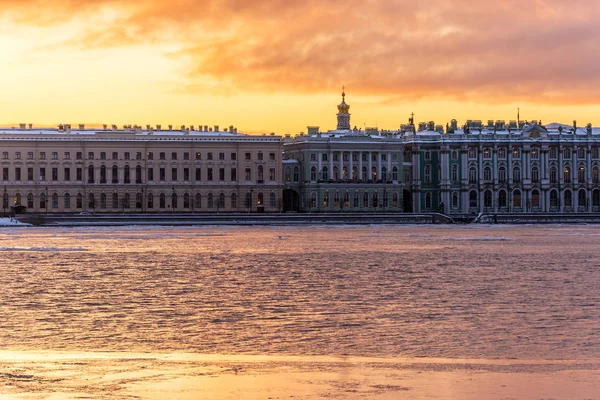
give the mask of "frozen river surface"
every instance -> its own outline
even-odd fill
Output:
[[[99,350],[104,351],[185,351],[226,354],[325,355],[556,359],[600,358],[600,229],[592,226],[449,227],[381,227],[139,228],[18,229],[0,232],[0,300],[0,346],[5,349]]]

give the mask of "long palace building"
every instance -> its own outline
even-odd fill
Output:
[[[364,129],[351,128],[349,107],[343,94],[338,109],[336,130],[323,131],[310,125],[307,133],[296,136],[250,135],[238,133],[236,128],[183,126],[179,129],[131,126],[87,129],[81,124],[76,130],[65,124],[53,129],[34,129],[30,124],[0,130],[3,211],[62,213],[176,213],[337,212],[371,213],[376,212],[441,212],[455,216],[485,213],[582,213],[600,212],[600,129],[584,126],[555,124],[545,125],[537,121],[468,121],[460,127],[455,119],[445,126],[431,122],[414,124],[413,116],[397,130]]]
[[[216,212],[271,212],[280,210],[281,198],[281,138],[276,136],[252,136],[239,133],[232,126],[221,131],[218,126],[172,128],[127,126],[120,130],[115,126],[98,130],[87,129],[81,124],[76,130],[64,124],[55,129],[35,129],[22,123],[18,129],[0,129],[3,211],[19,209],[29,212],[73,213],[86,212]]]

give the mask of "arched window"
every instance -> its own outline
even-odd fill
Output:
[[[563,149],[563,157],[566,159],[570,159],[571,157],[571,149],[567,147]]]
[[[202,207],[202,196],[200,193],[196,193],[194,203],[194,208],[199,209],[203,208]]]
[[[432,197],[430,192],[426,192],[425,195],[425,208],[427,209],[431,209],[432,205]]]
[[[535,146],[531,148],[531,158],[534,159],[538,159],[539,157],[539,149]]]
[[[276,209],[276,197],[275,193],[270,193],[270,208],[274,209],[275,207]]]
[[[76,198],[76,208],[79,209],[83,208],[83,195],[81,193],[77,193]]]
[[[264,166],[260,165],[258,167],[258,178],[257,178],[259,182],[265,181],[264,180],[264,172],[263,167]]]
[[[492,174],[491,169],[489,166],[485,166],[487,167],[484,167],[484,181],[488,181],[488,182],[492,180]]]
[[[64,208],[66,209],[70,209],[71,207],[71,196],[69,193],[65,193],[64,196]]]
[[[31,208],[30,209],[34,208],[34,197],[33,193],[29,193],[27,196],[27,208]]]
[[[152,209],[154,208],[154,197],[153,193],[148,193],[147,198],[147,209],[151,210]]]
[[[498,198],[498,206],[501,207],[507,207],[507,194],[506,190],[503,189],[499,191]]]
[[[489,208],[493,207],[493,203],[492,192],[491,190],[486,190],[484,193],[484,206],[485,208]]]
[[[311,173],[310,178],[312,182],[316,181],[317,179],[317,170],[315,166],[312,166],[311,169]]]
[[[218,200],[217,208],[220,209],[226,208],[225,207],[225,194],[221,192],[219,195]]]
[[[531,177],[532,183],[539,183],[539,171],[538,167],[534,166],[531,170]]]
[[[373,182],[377,181],[377,169],[376,167],[372,167],[371,174],[371,179]]]
[[[549,152],[549,158],[552,159],[557,159],[557,156],[558,152],[556,147],[550,147]]]
[[[238,208],[237,207],[237,197],[236,193],[232,193],[230,197],[231,208],[234,209]]]
[[[142,168],[139,164],[137,167],[136,165],[136,183],[140,184],[141,182],[142,184]]]
[[[353,203],[353,207],[358,208],[360,205],[360,196],[358,192],[355,192],[354,195]]]
[[[578,147],[578,158],[584,160],[585,158],[585,154],[586,152],[584,147],[580,147],[579,149]]]
[[[557,183],[557,169],[555,166],[551,166],[550,169],[550,183],[555,184]]]
[[[88,170],[88,183],[94,183],[94,167],[93,165],[89,165]]]
[[[334,195],[334,206],[335,208],[339,208],[340,204],[340,196],[339,192],[335,192]]]
[[[512,201],[513,206],[518,208],[522,206],[521,203],[521,191],[517,189],[513,193],[513,203]]]
[[[295,182],[299,182],[299,167],[297,166],[294,167],[293,177],[293,181]]]
[[[386,182],[387,180],[387,168],[384,166],[382,166],[381,171],[381,178],[383,182]]]
[[[118,169],[117,165],[113,165],[112,170],[112,183],[117,183],[119,182],[118,177]]]
[[[599,183],[599,170],[597,166],[594,166],[592,169],[592,183],[596,184]]]
[[[130,208],[130,195],[129,193],[125,193],[123,199],[123,207],[126,208]]]
[[[46,195],[43,191],[39,196],[39,209],[46,208]],[[20,196],[21,195],[17,194],[19,197],[19,203],[16,203],[16,199],[14,204],[20,204]]]
[[[564,167],[563,181],[566,183],[570,183],[571,181],[571,174],[569,165]]]
[[[431,165],[427,164],[428,165],[425,165],[424,172],[425,178],[424,176],[425,183],[431,183]]]
[[[452,208],[454,209],[458,209],[459,207],[459,195],[457,192],[453,192],[452,197]]]
[[[372,206],[374,209],[378,207],[378,192],[373,192],[372,197]]]
[[[596,189],[595,188],[592,192],[592,206],[595,207],[600,207],[600,190]]]
[[[262,192],[259,192],[258,195],[257,201],[257,205],[264,205],[264,197]]]
[[[453,164],[451,168],[451,180],[453,183],[457,183],[459,179],[458,178],[458,166],[457,164]]]
[[[284,178],[286,182],[290,182],[291,180],[291,168],[290,166],[286,166],[284,174]]]
[[[166,208],[166,195],[164,193],[160,193],[159,196],[159,208],[163,209]]]
[[[101,193],[100,198],[100,208],[102,209],[106,209],[107,207],[107,197],[105,193]]]
[[[476,167],[473,166],[469,168],[469,182],[470,184],[474,184],[477,183],[477,171]]]
[[[516,147],[514,147],[512,153],[512,157],[515,158],[520,158],[521,154],[520,152],[520,148]]]
[[[88,196],[88,208],[95,208],[95,198],[93,193],[89,193]]]
[[[353,167],[352,170],[352,180],[358,180],[358,171],[356,167]]]
[[[129,165],[125,165],[124,170],[124,183],[129,184],[127,183],[131,183],[130,174],[130,169]]]
[[[559,206],[558,201],[558,194],[557,190],[554,189],[550,191],[550,206],[553,207],[557,207]]]
[[[538,190],[536,189],[534,189],[531,194],[531,206],[534,207],[539,207],[540,205],[540,194]]]
[[[316,208],[317,206],[317,194],[314,192],[312,192],[311,195],[311,208]]]
[[[328,207],[329,205],[329,193],[327,192],[324,193],[323,201],[323,205],[324,207]]]
[[[393,181],[397,181],[398,179],[398,169],[395,165],[392,169],[392,179]]]
[[[328,168],[327,166],[323,166],[322,168],[321,175],[321,179],[325,181],[327,181],[329,179]]]
[[[586,179],[585,178],[585,167],[582,165],[580,165],[578,169],[578,182],[581,183],[585,183]]]
[[[52,208],[54,209],[58,209],[59,205],[59,197],[57,193],[53,193],[52,196]]]
[[[103,164],[100,168],[100,183],[107,183],[107,175],[106,166],[104,165]]]
[[[252,205],[252,196],[250,192],[247,192],[245,196],[245,205],[247,209],[250,209]]]
[[[178,208],[178,197],[177,193],[172,193],[171,196],[172,197],[171,202],[172,209],[174,209]]]
[[[498,178],[500,183],[506,183],[506,169],[504,166],[500,166],[498,170]]]
[[[349,193],[347,192],[345,192],[343,198],[343,206],[344,208],[348,208],[349,206]]]
[[[521,179],[521,172],[520,167],[516,166],[513,169],[513,181],[515,184],[520,183]]]
[[[333,170],[333,174],[332,178],[334,181],[338,181],[340,179],[339,176],[339,168],[336,166],[334,166]]]
[[[477,158],[477,148],[475,147],[469,147],[468,152],[468,157],[473,159]]]
[[[477,191],[473,190],[472,189],[469,193],[469,207],[472,208],[477,208],[478,204],[478,195]]]
[[[369,194],[368,192],[364,192],[363,197],[363,208],[368,208],[369,206]]]
[[[578,193],[578,206],[581,207],[586,207],[587,203],[586,196],[587,195],[585,190],[584,189],[580,189]]]
[[[212,193],[209,193],[207,196],[207,208],[212,209],[214,208],[214,197]],[[248,195],[250,195],[249,192]]]
[[[361,173],[362,175],[361,179],[364,181],[367,181],[367,177],[368,173],[367,168],[368,167],[364,166],[363,165]]]
[[[393,194],[392,201],[392,207],[397,208],[399,203],[398,202],[398,197],[399,199],[398,192],[394,192]]]
[[[184,193],[183,203],[183,207],[186,209],[189,209],[190,207],[190,195],[188,193]]]
[[[573,203],[572,202],[572,194],[571,190],[567,189],[564,193],[564,205],[567,207],[571,207]]]

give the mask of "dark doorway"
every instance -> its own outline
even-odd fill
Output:
[[[283,192],[283,212],[298,212],[300,207],[299,194],[295,191],[291,189],[285,189]]]
[[[408,213],[412,213],[413,212],[412,199],[412,194],[411,192],[407,190],[403,190],[403,211]]]

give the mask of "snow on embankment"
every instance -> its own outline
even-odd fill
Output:
[[[31,224],[20,222],[14,218],[0,218],[0,227],[5,227],[24,226],[31,226]]]

